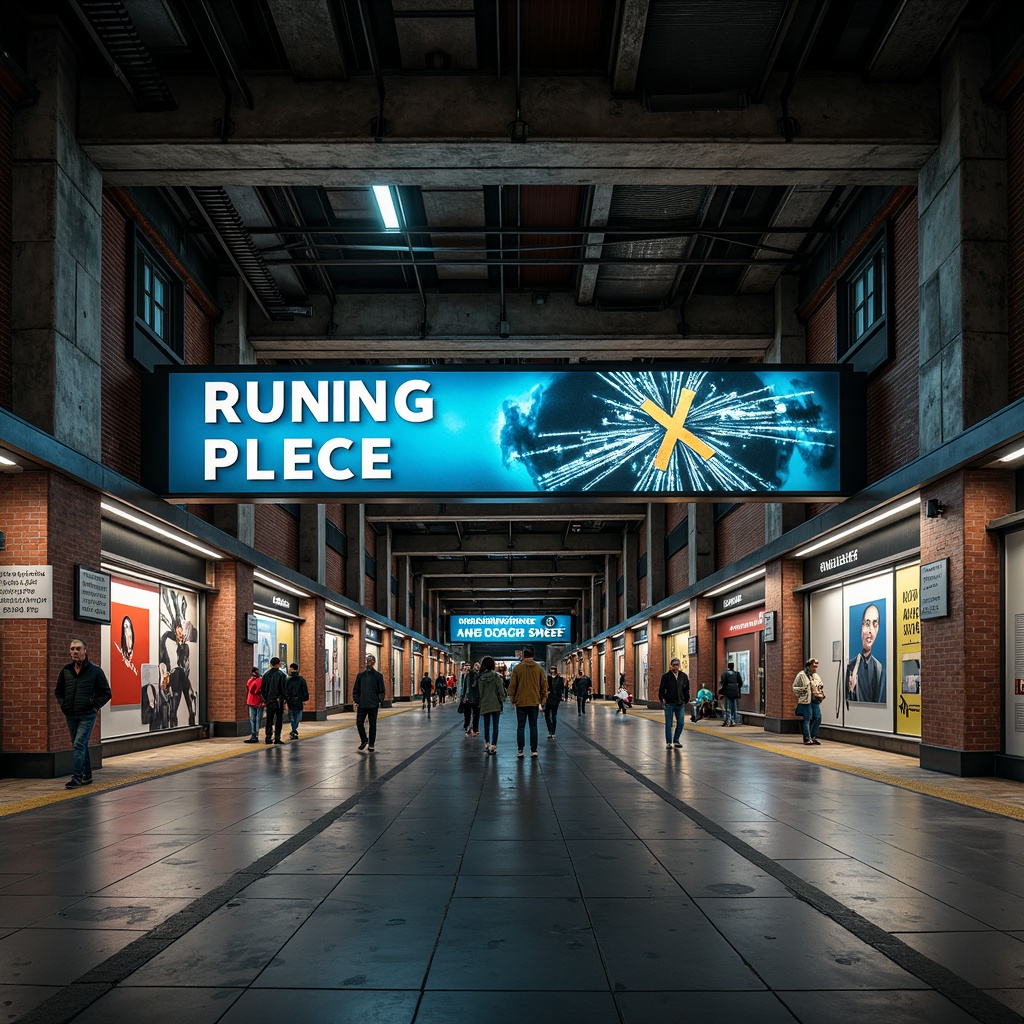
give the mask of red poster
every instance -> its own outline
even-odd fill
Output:
[[[149,609],[118,603],[111,601],[110,649],[109,656],[112,706],[139,705],[141,697],[141,666],[150,661],[149,650],[150,636]]]

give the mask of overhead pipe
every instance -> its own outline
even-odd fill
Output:
[[[415,249],[412,244],[412,239],[406,224],[404,206],[401,196],[400,189],[396,186],[394,190],[398,206],[398,213],[401,221],[403,234],[407,244],[407,248],[422,306],[422,319],[419,326],[421,339],[426,339],[430,326],[427,319],[427,298],[424,290],[418,265],[415,258]]]
[[[386,86],[380,65],[375,36],[369,13],[366,7],[366,0],[358,0],[358,8],[364,36],[372,71],[377,88],[379,104],[377,117],[371,123],[374,137],[376,142],[380,143],[387,132],[387,124],[384,114],[386,94]]]
[[[522,33],[521,0],[516,0],[516,43],[515,118],[508,126],[511,142],[526,142],[529,135],[529,126],[521,117],[522,96],[521,87],[521,39]]]
[[[790,71],[780,97],[782,115],[781,124],[787,144],[793,141],[797,127],[796,123],[789,113],[789,102],[798,77],[802,72],[822,25],[830,5],[830,0],[819,0],[803,42],[796,62]]]

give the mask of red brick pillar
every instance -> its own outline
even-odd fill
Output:
[[[800,732],[800,721],[792,713],[795,698],[792,693],[792,681],[803,666],[806,656],[803,650],[804,625],[803,620],[804,601],[801,595],[793,592],[802,582],[802,566],[798,560],[779,560],[766,566],[766,611],[776,611],[775,631],[776,641],[765,643],[765,730],[772,732]],[[824,655],[820,653],[816,657],[823,659]]]
[[[657,619],[652,619],[648,627],[648,673],[649,677],[648,702],[660,706],[658,699],[658,691],[661,677],[665,670],[664,663],[664,645],[663,638],[659,632],[660,624]]]
[[[52,619],[0,618],[0,691],[4,696],[0,718],[0,744],[5,774],[17,777],[55,777],[71,773],[71,745],[65,719],[53,695],[57,674],[70,661],[69,642],[75,637],[86,643],[89,659],[101,665],[100,626],[74,620],[74,567],[77,562],[98,569],[101,549],[99,495],[55,473],[35,472],[5,475],[0,490],[0,510],[5,532],[5,550],[0,553],[0,565],[52,565]],[[100,767],[102,711],[91,738],[90,751],[94,767]]]
[[[206,711],[212,735],[240,736],[249,733],[246,685],[255,662],[256,650],[253,644],[246,642],[245,615],[253,613],[253,569],[249,565],[234,561],[218,561],[214,563],[215,592],[209,596],[207,604],[207,638]]]
[[[691,695],[695,695],[701,687],[706,687],[717,694],[715,633],[713,622],[708,620],[708,616],[713,614],[713,603],[711,599],[696,596],[691,602],[690,617],[690,636],[697,639],[697,652],[689,658],[689,676],[691,683]]]
[[[326,703],[325,688],[326,678],[324,653],[325,647],[325,635],[326,609],[324,600],[319,597],[300,599],[300,614],[304,620],[300,633],[298,662],[300,666],[300,673],[306,678],[311,700],[304,707],[304,718],[326,720]]]
[[[987,522],[1013,511],[1013,474],[979,470],[958,472],[929,487],[923,498],[937,498],[944,510],[940,518],[921,518],[921,564],[949,558],[948,617],[921,620],[922,662],[922,738],[920,759],[922,767],[962,776],[991,774],[1001,743],[1002,693],[1001,637],[1002,627],[1001,598],[1002,585],[999,537],[986,531]]]

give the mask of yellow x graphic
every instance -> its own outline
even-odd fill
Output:
[[[681,392],[679,403],[671,416],[650,399],[644,401],[640,408],[667,430],[654,461],[655,467],[663,472],[667,470],[671,454],[677,440],[689,447],[706,461],[715,455],[715,451],[683,426],[696,393],[684,388]]]

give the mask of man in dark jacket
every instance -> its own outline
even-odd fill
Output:
[[[55,695],[65,716],[73,746],[73,761],[72,776],[64,788],[73,789],[92,783],[92,769],[88,743],[100,708],[111,700],[111,690],[107,679],[101,668],[88,660],[85,641],[75,638],[70,643],[71,662],[64,666],[57,677]]]
[[[726,670],[721,674],[720,681],[719,694],[724,697],[725,709],[725,715],[722,727],[734,726],[738,724],[738,717],[737,702],[742,690],[743,681],[741,676],[734,668],[734,662],[729,662]]]
[[[359,751],[368,747],[371,753],[374,749],[378,712],[385,699],[385,687],[383,675],[375,669],[376,659],[372,654],[367,654],[365,660],[365,669],[356,676],[352,693],[353,701],[356,706],[356,725],[360,740]],[[364,723],[369,718],[369,736]]]
[[[682,746],[680,739],[684,726],[684,713],[685,705],[690,699],[690,682],[688,676],[681,668],[680,658],[673,658],[670,663],[670,669],[661,678],[658,694],[658,698],[664,708],[666,748],[677,748]],[[675,718],[674,732],[672,726],[673,718]]]
[[[298,725],[302,718],[303,710],[303,704],[310,699],[307,683],[303,676],[299,674],[299,667],[296,662],[289,665],[288,675],[285,685],[285,700],[287,704],[291,726],[290,739],[298,739]]]
[[[437,698],[437,704],[443,704],[446,702],[447,692],[447,680],[443,672],[439,671],[434,683],[434,691]]]
[[[424,673],[420,681],[421,701],[421,710],[426,710],[429,718],[432,700],[433,682],[428,673]]]
[[[548,680],[548,691],[544,706],[545,723],[549,733],[549,739],[555,739],[559,704],[563,699],[565,688],[565,680],[558,672],[556,666],[550,666]]]
[[[574,680],[572,684],[572,691],[576,697],[578,716],[586,715],[586,707],[592,686],[592,682],[589,676],[584,673],[580,673]]]
[[[282,743],[281,735],[283,724],[283,712],[287,677],[280,667],[280,658],[271,658],[269,670],[262,676],[261,693],[266,709],[265,744]]]

